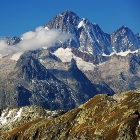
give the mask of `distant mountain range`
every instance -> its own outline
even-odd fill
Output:
[[[111,34],[104,33],[101,29],[98,24],[92,24],[88,19],[79,17],[73,12],[68,10],[57,15],[42,27],[47,30],[56,29],[60,31],[72,35],[64,44],[61,40],[58,40],[56,44],[50,48],[42,48],[30,51],[7,54],[0,59],[0,107],[5,108],[11,106],[39,105],[52,110],[59,109],[68,110],[77,107],[99,93],[107,93],[111,95],[127,90],[133,90],[140,87],[140,34],[134,34],[128,27],[122,26]],[[12,46],[20,44],[23,40],[23,38],[17,37],[9,38],[7,37],[3,39],[8,45]]]

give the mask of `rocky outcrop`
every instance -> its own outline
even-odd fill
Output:
[[[110,57],[108,56],[97,55],[87,54],[89,53],[79,51],[77,48],[73,47],[72,46],[71,51],[75,56],[76,56],[83,59],[81,60],[85,60],[84,61],[93,63],[95,65],[99,65],[99,64],[104,62],[110,59]]]
[[[22,38],[18,37],[15,36],[11,38],[7,37],[3,38],[4,41],[9,45],[15,45],[21,41],[21,39]]]
[[[4,134],[3,133],[11,131],[16,127],[20,126],[21,124],[36,120],[43,118],[48,118],[48,119],[57,117],[65,113],[67,111],[61,110],[53,110],[55,111],[48,110],[38,106],[27,106],[23,107],[10,107],[3,110],[1,108],[0,117],[0,135]],[[10,128],[9,126],[10,124]]]
[[[87,102],[79,107],[69,111],[64,114],[52,119],[44,118],[37,119],[23,123],[14,129],[8,132],[1,130],[2,133],[0,137],[2,139],[4,138],[5,140],[14,139],[20,140],[23,139],[36,139],[34,140],[42,139],[73,140],[83,139],[83,140],[87,139],[114,140],[140,140],[140,124],[139,126],[140,118],[140,107],[139,103],[140,99],[140,94],[137,89],[137,91],[130,91],[121,93],[121,96],[117,94],[113,96],[109,96],[106,94],[100,94],[95,96]]]

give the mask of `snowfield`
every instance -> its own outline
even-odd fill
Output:
[[[11,58],[11,60],[13,60],[17,61],[23,53],[24,52],[18,52],[14,54]]]
[[[94,70],[95,66],[95,65],[89,62],[83,61],[82,58],[77,57],[72,53],[70,48],[62,49],[64,48],[58,48],[53,54],[59,58],[60,58],[62,62],[71,62],[72,58],[75,60],[77,65],[80,70],[86,71],[90,70]]]

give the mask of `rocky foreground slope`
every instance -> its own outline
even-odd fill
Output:
[[[11,130],[6,129],[6,126],[2,127],[1,126],[0,139],[11,140],[26,140],[24,139],[33,140],[72,140],[80,140],[78,139],[87,140],[140,140],[140,94],[139,90],[133,91],[124,92],[121,94],[116,94],[112,96],[105,94],[100,94],[95,96],[87,102],[79,107],[69,111],[64,114],[59,116],[55,118],[49,118],[44,113],[39,117],[33,118],[34,115],[30,117],[29,121],[23,121],[26,115],[21,115],[18,119],[18,121],[15,121],[14,125],[8,124],[7,125],[8,128],[11,128]],[[16,122],[24,122],[18,124],[18,126]],[[6,118],[9,119],[11,118]]]

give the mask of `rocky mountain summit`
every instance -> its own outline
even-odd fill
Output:
[[[131,31],[128,27],[123,26],[121,27],[117,30],[111,34],[111,42],[113,50],[118,53],[119,52],[124,52],[130,50],[130,51],[134,51],[140,48],[139,45],[140,47],[140,38]]]
[[[72,140],[76,140],[80,139],[87,140],[85,139],[91,140],[89,139],[102,140],[140,140],[140,105],[139,103],[140,99],[140,95],[139,90],[135,90],[137,91],[132,91],[124,92],[120,94],[116,94],[112,96],[105,94],[100,94],[95,96],[88,101],[84,104],[74,109],[69,111],[62,115],[58,115],[58,117],[54,118],[49,118],[48,111],[41,108],[33,107],[28,107],[20,108],[18,112],[23,112],[16,115],[22,114],[18,117],[18,121],[13,124],[11,122],[8,126],[9,129],[5,126],[1,128],[1,132],[0,139],[10,140],[15,139],[19,140],[26,139],[36,139],[36,140],[40,139],[67,140],[65,139]],[[0,119],[6,114],[6,110],[3,110]],[[7,120],[9,117],[9,122],[12,118],[8,115],[7,116]],[[9,109],[9,114],[15,109]],[[26,115],[26,110],[28,108],[29,111]],[[35,119],[33,114],[38,117]],[[41,111],[33,111],[38,109]]]
[[[79,48],[79,50],[92,54],[102,54],[102,52],[106,52],[104,53],[108,54],[110,53],[108,49],[107,50],[108,44],[110,47],[109,39],[110,41],[109,35],[104,33],[97,24],[94,24],[90,23],[88,19],[84,18],[80,18],[73,12],[68,10],[60,14],[56,15],[50,22],[45,25],[45,28],[50,29],[54,28],[57,29],[58,29],[63,32],[71,33],[74,36],[68,42],[63,45],[64,46],[73,46],[77,48]],[[100,44],[99,42],[100,39]],[[100,33],[100,37],[99,35]]]
[[[136,35],[127,27],[123,26],[118,29],[111,34],[104,33],[101,29],[98,24],[92,23],[86,18],[82,18],[78,17],[75,13],[69,10],[57,15],[44,26],[47,29],[57,29],[63,32],[66,32],[71,34],[74,36],[68,42],[60,46],[66,47],[70,46],[71,47],[75,47],[79,49],[80,51],[85,52],[89,54],[96,55],[109,55],[112,53],[117,53],[129,51],[134,51],[140,48],[140,38],[136,33]]]

